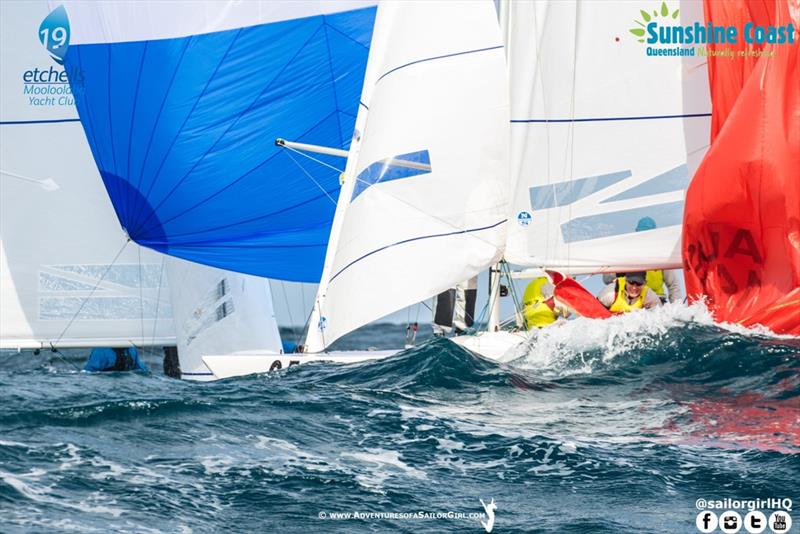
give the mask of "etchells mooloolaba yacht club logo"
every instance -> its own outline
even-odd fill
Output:
[[[634,22],[636,26],[628,30],[640,43],[646,43],[646,56],[702,56],[745,57],[771,56],[775,54],[775,47],[763,48],[768,44],[795,44],[798,40],[797,26],[791,21],[780,26],[760,25],[752,21],[744,22],[741,26],[727,25],[718,25],[710,22],[682,20],[680,9],[662,2],[640,10]]]
[[[22,72],[23,93],[27,99],[28,105],[38,107],[51,107],[74,106],[74,101],[69,81],[79,85],[83,85],[83,77],[81,72],[75,68],[69,71],[64,68],[64,63],[70,40],[70,27],[67,12],[62,5],[55,9],[42,20],[38,28],[38,38],[47,55],[42,54],[43,61],[49,56],[50,61],[37,64]]]

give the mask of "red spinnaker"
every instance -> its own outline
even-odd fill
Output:
[[[684,217],[682,247],[687,293],[691,301],[705,298],[716,319],[750,326],[761,324],[775,332],[800,335],[800,51],[799,36],[795,33],[795,44],[766,44],[762,50],[767,55],[748,57],[708,57],[708,64],[713,106],[712,143],[687,192]],[[785,26],[791,22],[795,29],[800,28],[800,0],[719,2],[705,0],[706,18],[716,25],[731,25],[741,29],[750,21],[761,26]],[[740,46],[747,53],[760,49],[752,45]]]
[[[610,318],[612,315],[597,299],[575,280],[554,271],[547,271],[554,285],[554,296],[571,308],[579,315],[590,318],[599,319]]]

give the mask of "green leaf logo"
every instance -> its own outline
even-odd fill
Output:
[[[640,9],[640,12],[642,20],[635,19],[634,22],[642,28],[633,28],[629,29],[630,33],[637,37],[638,42],[644,42],[645,28],[647,24],[652,20],[660,18],[666,18],[670,16],[673,20],[677,20],[679,13],[679,9],[675,9],[675,11],[670,14],[669,8],[665,2],[661,3],[660,10],[653,10],[652,15],[643,9]]]

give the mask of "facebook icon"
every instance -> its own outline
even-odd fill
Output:
[[[706,511],[701,511],[696,518],[696,526],[699,531],[704,533],[708,533],[713,532],[717,528],[718,524],[718,518],[714,512]]]

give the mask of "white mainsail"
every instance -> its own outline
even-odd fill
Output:
[[[2,96],[0,108],[0,173],[0,348],[86,347],[178,344],[183,378],[198,379],[213,377],[200,358],[207,353],[232,353],[255,349],[278,355],[282,350],[267,280],[169,258],[127,240],[105,191],[76,112],[63,67],[49,55],[37,32],[55,5],[44,2],[2,3]],[[114,19],[112,4],[81,5],[83,15]],[[69,29],[57,23],[46,27],[50,33]],[[83,28],[79,13],[73,13],[73,27]],[[204,12],[200,22],[209,20]]]
[[[63,74],[64,68],[54,61],[40,41],[40,24],[50,12],[47,2],[0,2],[0,206],[0,348],[13,349],[49,347],[52,342],[58,347],[124,346],[175,343],[168,292],[160,255],[128,243],[117,222],[92,158]]]
[[[378,9],[354,143],[351,149],[327,254],[326,263],[308,333],[306,351],[319,352],[343,334],[391,312],[434,295],[456,283],[470,278],[502,257],[507,209],[508,120],[506,66],[498,24],[492,2],[450,2],[384,3]],[[404,160],[405,165],[392,164],[391,159]]]
[[[702,57],[648,57],[644,45],[628,32],[641,11],[629,2],[585,2],[569,1],[506,2],[507,44],[511,93],[511,210],[505,259],[514,264],[588,273],[679,267],[681,224],[686,187],[709,142],[710,104],[705,63]],[[701,4],[684,2],[668,11],[667,23],[702,20]],[[638,221],[648,216],[656,223],[656,229],[634,233]]]

